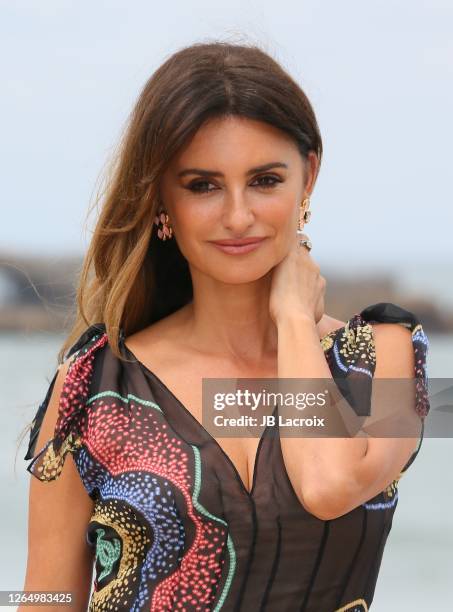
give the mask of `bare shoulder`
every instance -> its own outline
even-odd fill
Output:
[[[385,378],[394,378],[398,377],[405,378],[412,378],[414,374],[415,364],[414,350],[411,330],[398,323],[376,322],[372,324],[376,356],[376,365],[375,376]]]
[[[318,330],[320,337],[323,337],[328,334],[337,329],[344,327],[347,323],[331,316],[326,314],[324,314],[321,319],[317,324]]]

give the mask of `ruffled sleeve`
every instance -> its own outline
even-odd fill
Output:
[[[374,321],[381,322],[396,323],[404,326],[411,331],[414,354],[415,403],[414,408],[421,420],[421,432],[417,447],[406,464],[401,471],[401,476],[414,461],[420,450],[424,435],[425,420],[429,413],[430,408],[427,358],[429,347],[429,340],[418,317],[412,312],[392,303],[381,302],[368,307],[361,312],[360,316],[369,323]]]
[[[427,367],[427,358],[429,342],[421,323],[415,314],[393,303],[381,302],[369,306],[352,316],[347,322],[344,328],[337,330],[324,339],[324,344],[329,343],[327,356],[334,376],[342,393],[359,416],[370,415],[372,382],[376,364],[375,344],[372,323],[396,323],[410,329],[414,354],[415,404],[414,408],[421,421],[421,433],[417,447],[403,471],[405,471],[414,460],[420,449],[424,432],[424,421],[430,410]]]
[[[31,460],[27,466],[26,470],[41,481],[51,481],[57,479],[61,472],[68,452],[76,454],[83,444],[83,430],[86,425],[87,413],[85,407],[89,392],[92,378],[95,352],[107,342],[107,336],[104,324],[94,324],[88,328],[66,354],[65,359],[71,359],[60,395],[58,413],[53,437],[34,455],[37,439],[53,390],[59,369],[55,373],[43,401],[40,405],[33,419],[25,460]]]
[[[361,318],[369,323],[376,322],[381,322],[396,323],[402,325],[411,331],[415,362],[414,369],[415,387],[416,391],[415,406],[415,410],[423,422],[430,409],[428,383],[427,360],[429,345],[429,340],[423,329],[422,324],[415,314],[399,306],[392,303],[378,303],[364,309],[360,314]]]

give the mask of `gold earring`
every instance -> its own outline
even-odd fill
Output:
[[[311,213],[312,212],[308,210],[308,208],[310,204],[310,199],[311,198],[307,197],[302,202],[300,206],[300,210],[304,209],[304,212],[302,216],[302,220],[299,214],[299,218],[298,223],[298,228],[296,231],[297,234],[300,235],[304,234],[304,231],[301,226],[302,221],[304,222],[302,223],[308,223],[310,219]]]
[[[311,215],[311,211],[309,209],[308,211],[310,204],[310,198],[308,197],[306,198],[305,198],[301,204],[301,209],[302,207],[304,208],[303,221],[304,223],[308,223],[310,219]]]

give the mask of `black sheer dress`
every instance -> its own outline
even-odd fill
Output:
[[[428,340],[414,314],[392,303],[377,303],[352,316],[344,326],[320,339],[333,378],[372,377],[376,366],[372,321],[398,323],[411,329],[415,359],[415,376],[418,380],[415,409],[421,418],[420,444],[398,477],[382,492],[339,518],[323,521],[309,513],[300,503],[289,480],[282,456],[278,426],[265,428],[258,446],[251,493],[247,491],[235,467],[215,439],[155,375],[140,362],[124,363],[112,354],[103,324],[90,326],[68,353],[72,361],[65,380],[54,437],[34,456],[36,440],[56,378],[57,371],[34,418],[27,454],[28,471],[42,481],[52,481],[60,475],[67,453],[71,453],[87,493],[95,504],[86,532],[86,541],[93,549],[95,576],[89,610],[167,611],[171,610],[204,611],[332,612],[339,611],[361,612],[370,610],[382,557],[398,499],[398,480],[414,460],[423,439],[424,419],[429,410],[426,367]],[[121,335],[120,348],[130,360],[132,356]]]

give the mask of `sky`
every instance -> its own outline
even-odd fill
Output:
[[[218,39],[259,44],[288,69],[312,101],[323,138],[324,158],[311,201],[312,219],[306,227],[318,262],[342,267],[395,266],[422,261],[429,267],[453,262],[451,164],[453,89],[453,3],[447,0],[307,1],[230,0],[224,4],[197,0],[166,3],[144,2],[44,0],[33,2],[0,0],[0,48],[2,60],[1,135],[1,199],[0,250],[22,254],[78,254],[86,250],[94,217],[85,218],[105,166],[145,81],[171,53],[196,41]]]

